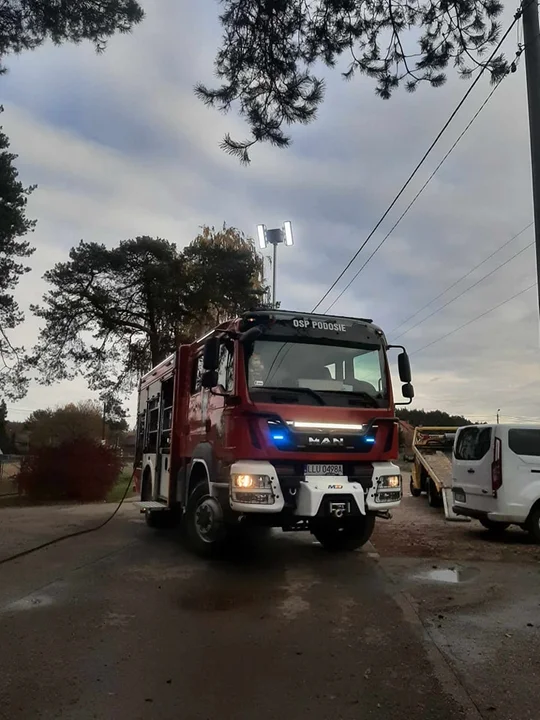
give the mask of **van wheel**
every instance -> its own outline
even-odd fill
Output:
[[[540,506],[538,506],[532,510],[529,516],[526,524],[526,528],[529,533],[536,542],[540,544]]]
[[[185,528],[189,544],[194,551],[201,556],[208,557],[218,554],[225,546],[227,538],[227,528],[223,521],[223,515],[221,507],[217,500],[209,494],[206,482],[200,482],[194,488],[188,500],[185,517]]]
[[[319,525],[314,525],[311,531],[319,543],[327,550],[331,552],[348,552],[356,550],[366,544],[369,540],[373,532],[375,523],[375,515],[367,515],[360,518],[341,524],[330,522]]]
[[[422,492],[421,488],[417,488],[414,484],[412,477],[411,476],[410,483],[410,491],[412,496],[415,497],[420,497]]]
[[[428,478],[427,485],[427,495],[429,507],[438,508],[442,505],[442,498],[436,487],[434,481]]]
[[[487,518],[482,518],[478,520],[484,528],[488,530],[492,533],[497,534],[502,533],[507,530],[511,523],[493,521]]]

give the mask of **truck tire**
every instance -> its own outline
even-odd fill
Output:
[[[428,503],[430,507],[437,508],[441,507],[442,503],[442,498],[435,485],[435,484],[430,477],[427,481],[427,493]]]
[[[186,534],[189,546],[198,554],[204,557],[210,557],[219,553],[225,548],[228,537],[227,528],[223,521],[221,508],[217,500],[209,494],[207,483],[199,482],[190,494],[184,519]]]
[[[334,521],[330,521],[326,523],[314,525],[311,531],[319,543],[327,550],[331,552],[349,552],[358,549],[368,542],[373,532],[375,523],[375,515],[367,515],[342,524],[339,524]]]
[[[417,488],[414,484],[412,477],[411,476],[410,483],[410,491],[412,496],[416,498],[421,496],[422,492],[421,488]]]
[[[494,534],[501,534],[508,529],[511,523],[499,522],[493,521],[487,518],[480,518],[479,521],[483,527],[489,531]]]

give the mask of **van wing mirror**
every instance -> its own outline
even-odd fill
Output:
[[[217,370],[219,366],[220,346],[220,339],[214,336],[209,338],[205,343],[203,355],[203,369],[207,371],[212,371]]]

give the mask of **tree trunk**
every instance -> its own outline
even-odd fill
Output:
[[[161,351],[159,334],[155,333],[150,333],[149,336],[150,350],[152,367],[154,367],[160,363],[163,359]]]

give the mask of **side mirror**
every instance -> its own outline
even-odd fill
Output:
[[[239,339],[242,344],[249,344],[253,342],[261,336],[264,330],[259,326],[255,326],[244,332],[240,335]]]
[[[217,386],[218,382],[218,374],[217,370],[206,370],[202,375],[201,380],[201,384],[203,388],[207,389],[211,389]]]
[[[220,346],[220,339],[216,337],[211,337],[206,341],[204,349],[203,360],[203,369],[210,371],[217,370],[219,366]]]
[[[410,382],[406,383],[402,386],[402,396],[408,399],[411,400],[414,398],[414,389],[413,385]]]
[[[412,377],[409,357],[406,352],[403,352],[398,355],[398,367],[400,380],[404,383],[409,384],[411,383]]]

